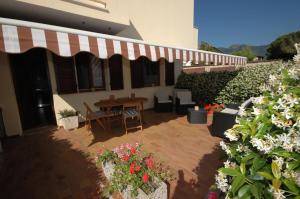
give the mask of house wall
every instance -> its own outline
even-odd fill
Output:
[[[116,35],[137,39],[140,39],[155,44],[197,49],[198,45],[198,29],[194,28],[194,0],[146,0],[128,0],[128,11],[131,25],[127,28]]]
[[[103,32],[103,33],[136,39],[159,45],[164,45],[173,47],[190,48],[198,49],[198,29],[194,27],[194,0],[117,0],[103,0],[106,4],[106,8],[103,10],[89,7],[72,2],[72,0],[26,0],[8,1],[4,4],[0,4],[5,8],[21,14],[18,18],[21,19],[30,16],[29,19],[36,20],[42,23],[51,23],[54,25],[58,25],[62,24],[71,25],[69,22],[76,24],[76,28],[97,32],[101,26],[101,30],[116,29],[109,32]],[[58,15],[50,12],[55,11],[65,14],[57,19]],[[31,13],[32,8],[36,8],[39,13]],[[75,15],[80,17],[74,18]],[[86,23],[82,24],[84,20]],[[60,23],[57,22],[59,19]]]
[[[70,94],[59,94],[58,95],[53,62],[52,55],[49,51],[47,54],[48,60],[50,78],[52,87],[54,106],[57,122],[58,126],[61,124],[59,119],[60,117],[58,114],[60,110],[66,109],[70,109],[75,110],[80,112],[81,116],[81,121],[85,120],[84,119],[85,113],[85,109],[82,102],[88,103],[93,110],[97,110],[97,107],[94,106],[94,103],[102,99],[108,99],[110,95],[115,95],[116,98],[121,97],[126,97],[131,95],[131,93],[135,93],[135,96],[140,97],[144,97],[149,100],[144,104],[144,108],[147,109],[153,108],[154,103],[153,100],[155,92],[162,90],[172,96],[173,86],[165,86],[165,79],[164,60],[160,60],[160,77],[161,85],[154,87],[149,87],[134,89],[131,88],[131,80],[130,65],[130,61],[124,58],[123,59],[123,71],[124,89],[111,91],[109,84],[109,70],[107,60],[105,60],[104,67],[106,86],[106,90],[104,91],[86,92]]]
[[[3,118],[5,126],[7,136],[20,135],[22,134],[22,128],[19,114],[17,102],[14,87],[13,80],[9,63],[8,55],[5,53],[0,52],[0,107],[2,108]]]

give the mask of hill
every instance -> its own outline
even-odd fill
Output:
[[[268,45],[254,46],[242,44],[234,44],[236,45],[231,45],[231,46],[227,48],[219,47],[218,49],[222,51],[223,53],[230,54],[233,52],[242,50],[247,47],[251,48],[251,49],[255,54],[255,55],[259,56],[263,56],[266,57],[267,49],[270,46]]]

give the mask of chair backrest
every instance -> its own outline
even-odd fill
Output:
[[[168,94],[166,93],[168,92],[162,91],[157,91],[155,94],[155,95],[158,99],[159,100],[168,100],[169,98]]]
[[[141,109],[141,104],[139,102],[135,102],[134,101],[130,102],[127,102],[123,104],[123,111],[130,109],[134,109],[138,111],[142,110]]]
[[[179,91],[181,92],[177,92],[177,97],[182,101],[189,102],[187,101],[192,101],[192,95],[190,91]]]
[[[87,117],[92,113],[94,112],[92,110],[86,102],[83,102],[84,105],[86,109],[86,117]]]

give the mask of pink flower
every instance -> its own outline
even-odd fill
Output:
[[[140,171],[141,167],[140,166],[136,166],[135,169],[136,172]]]
[[[145,161],[146,164],[148,168],[153,169],[154,167],[154,162],[151,158],[147,158]]]
[[[144,183],[147,183],[149,180],[149,175],[146,173],[145,172],[142,178]]]

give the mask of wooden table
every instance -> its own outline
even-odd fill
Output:
[[[143,97],[137,97],[131,98],[127,97],[129,98],[125,98],[109,99],[101,100],[98,102],[97,102],[94,104],[95,106],[100,108],[101,109],[111,110],[112,107],[122,106],[124,104],[129,102],[129,103],[133,102],[140,103],[141,107],[141,113],[142,111],[141,117],[142,115],[142,120],[143,122],[144,114],[144,102],[148,101],[148,99]]]

